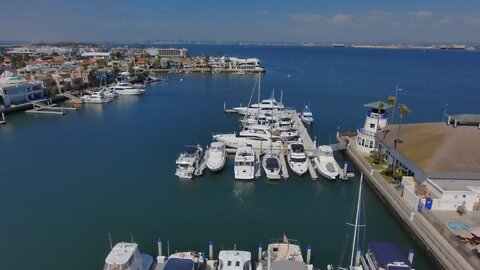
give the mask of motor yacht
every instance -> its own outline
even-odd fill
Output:
[[[148,270],[152,267],[153,259],[150,255],[140,253],[137,243],[126,243],[122,242],[116,244],[105,259],[104,270]]]
[[[208,169],[214,172],[219,171],[223,169],[226,163],[227,155],[225,145],[223,142],[212,142],[210,145],[209,149],[207,151],[206,165]]]
[[[89,95],[83,95],[80,99],[86,104],[101,104],[106,103],[111,101],[111,99],[103,97],[103,95],[99,92],[94,92],[93,94]]]
[[[237,149],[235,157],[234,170],[235,179],[244,180],[250,180],[254,179],[255,175],[255,166],[256,158],[254,150],[251,146],[242,146]]]
[[[110,87],[110,89],[114,91],[119,95],[139,95],[146,91],[142,88],[135,88],[131,83],[127,82],[117,82],[116,85]]]
[[[283,143],[280,141],[273,141],[269,138],[263,138],[256,136],[243,136],[239,134],[234,133],[228,134],[217,134],[212,136],[215,141],[223,142],[227,148],[238,148],[242,146],[249,145],[253,148],[257,150],[261,150],[269,148],[269,147],[276,151],[281,151],[283,148]]]
[[[285,235],[282,239],[277,239],[271,240],[267,250],[262,256],[262,260],[258,264],[256,270],[284,270],[286,269],[291,270],[312,270],[313,266],[309,262],[305,262],[302,255],[299,241],[291,239],[288,239]]]
[[[234,250],[223,250],[219,252],[218,261],[218,270],[252,270],[251,252],[246,251]]]
[[[203,148],[199,145],[186,145],[182,153],[181,153],[176,161],[176,166],[177,166],[175,175],[182,179],[191,179],[196,170],[198,170],[201,160],[203,156]]]
[[[303,123],[307,125],[309,125],[314,122],[313,113],[312,115],[311,109],[307,106],[305,106],[300,115],[300,117]]]
[[[268,179],[275,180],[277,180],[281,178],[280,174],[282,165],[281,166],[280,158],[278,154],[272,151],[268,151],[264,156],[262,160],[262,165]]]
[[[305,152],[305,150],[303,144],[299,142],[297,142],[289,145],[289,152],[287,156],[288,163],[292,171],[296,174],[300,176],[301,176],[307,172],[308,168],[308,161],[309,163],[308,157]]]
[[[318,155],[314,158],[314,162],[317,169],[320,174],[326,178],[330,180],[336,179],[340,172],[340,168],[337,162],[334,157],[332,147],[329,145],[323,145],[318,147]]]
[[[214,270],[216,267],[216,261],[208,260],[205,253],[201,252],[191,251],[186,252],[177,252],[169,256],[166,259],[162,256],[157,257],[157,264],[153,270]]]

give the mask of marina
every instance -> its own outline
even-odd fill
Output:
[[[104,106],[85,106],[64,118],[21,114],[6,114],[8,123],[0,128],[2,138],[1,151],[10,154],[2,156],[1,163],[11,169],[2,168],[1,204],[12,206],[2,209],[7,219],[2,223],[0,233],[5,244],[0,253],[7,268],[32,268],[41,265],[51,269],[101,269],[105,258],[111,249],[108,244],[108,231],[115,241],[130,239],[130,231],[143,252],[155,255],[157,234],[167,235],[171,240],[170,251],[204,250],[209,240],[214,240],[219,250],[237,248],[251,252],[252,258],[257,258],[257,244],[272,236],[290,232],[303,243],[312,245],[312,265],[321,269],[340,258],[345,220],[349,220],[350,207],[358,187],[359,171],[351,181],[329,182],[317,174],[319,181],[310,181],[309,172],[300,178],[289,168],[289,181],[234,181],[233,156],[229,156],[223,169],[214,173],[206,169],[198,181],[176,181],[174,162],[183,146],[193,142],[206,146],[212,142],[212,131],[238,131],[238,116],[221,113],[223,103],[234,104],[245,101],[250,94],[252,78],[223,74],[197,74],[181,75],[184,80],[180,83],[180,75],[172,74],[168,83],[152,83],[143,95],[118,98]],[[257,55],[268,60],[274,71],[264,74],[264,90],[283,86],[285,101],[299,109],[308,100],[316,120],[308,130],[313,143],[316,137],[317,145],[329,145],[329,134],[333,139],[337,130],[353,130],[366,119],[363,104],[385,96],[385,89],[391,89],[392,77],[382,77],[375,88],[360,82],[378,79],[367,75],[375,72],[396,74],[400,72],[423,88],[423,81],[417,78],[411,64],[427,57],[435,58],[435,52],[385,52],[409,61],[390,66],[385,58],[375,56],[365,51],[350,51],[357,61],[349,60],[353,56],[342,58],[343,53],[314,48],[268,48],[268,52],[262,48],[246,49],[230,48],[246,55]],[[370,185],[364,185],[364,196],[368,206],[365,215],[370,222],[366,228],[368,242],[382,240],[399,243],[405,255],[411,247],[415,252],[414,269],[439,269],[430,255],[412,238],[411,234],[384,203]],[[404,90],[402,98],[415,100],[409,104],[416,113],[408,116],[419,121],[439,118],[444,106],[425,106],[426,101],[439,105],[447,96],[442,90],[451,73],[465,80],[463,86],[471,96],[476,97],[476,84],[467,80],[469,71],[455,72],[471,60],[461,59],[445,74],[436,64],[432,71],[438,80],[427,80],[429,85],[438,91],[436,95]],[[349,66],[359,65],[368,72],[365,78],[348,78],[340,74],[351,72],[348,67],[330,66],[340,59]],[[297,73],[283,56],[286,49],[300,63],[305,63],[305,73]],[[449,110],[475,111],[475,106],[464,100],[449,102]],[[64,161],[37,158],[47,153],[61,153],[66,150]],[[46,179],[38,179],[38,173],[54,167],[55,171]],[[305,55],[311,58],[310,49],[326,58],[316,58],[315,67]],[[345,162],[345,156],[338,150],[335,156],[341,168]],[[331,98],[331,90],[344,106],[325,101]],[[19,254],[32,256],[31,260],[13,261],[9,258],[18,258]],[[29,241],[45,244],[41,250],[32,245],[24,245]],[[57,260],[48,259],[48,254],[63,254]],[[361,98],[350,93],[354,85]],[[373,57],[376,62],[369,64],[368,59]],[[167,132],[171,127],[176,133]],[[232,228],[240,228],[233,234]],[[345,107],[352,109],[345,113]]]

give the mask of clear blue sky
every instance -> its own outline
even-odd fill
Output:
[[[167,40],[176,39],[222,41],[285,41],[306,42],[310,41],[363,42],[449,42],[480,41],[480,0],[474,0],[405,0],[401,1],[385,0],[292,0],[189,0],[157,1],[105,0],[0,0],[0,40],[21,40],[25,41],[40,40],[65,41],[136,41],[156,39]]]

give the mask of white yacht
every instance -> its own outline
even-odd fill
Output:
[[[234,250],[223,250],[219,252],[218,260],[218,270],[252,270],[251,252],[246,251]]]
[[[254,113],[260,109],[266,109],[271,110],[280,109],[284,109],[284,107],[283,103],[279,102],[276,101],[275,98],[268,98],[270,99],[265,99],[260,102],[261,103],[253,104],[249,107],[234,107],[233,110],[235,110],[238,114],[243,115],[247,114],[247,110],[250,115],[250,113]]]
[[[196,170],[199,168],[200,162],[203,156],[203,148],[199,145],[186,145],[183,152],[181,153],[176,161],[177,166],[175,175],[182,179],[191,179]]]
[[[110,88],[106,87],[101,87],[99,93],[105,98],[112,99],[118,96],[118,95],[115,91]]]
[[[313,115],[309,107],[307,106],[305,106],[300,115],[300,117],[303,123],[307,125],[310,125],[314,120]]]
[[[300,245],[297,240],[289,239],[284,235],[283,239],[279,239],[271,240],[267,250],[263,255],[262,259],[258,264],[256,269],[259,270],[312,270],[314,266],[310,264],[309,259],[307,254],[307,262],[305,262],[302,256]]]
[[[212,136],[215,141],[223,142],[226,147],[233,148],[237,148],[241,147],[245,145],[250,145],[252,148],[260,150],[263,149],[271,148],[276,151],[281,151],[283,148],[283,143],[280,141],[273,141],[268,138],[263,138],[256,136],[243,136],[233,133],[229,134],[217,134]]]
[[[317,169],[320,174],[326,178],[332,180],[336,179],[340,172],[340,168],[337,162],[334,157],[332,147],[329,145],[323,145],[318,147],[318,155],[314,158],[314,162]]]
[[[16,105],[32,100],[38,99],[44,97],[44,90],[43,83],[38,81],[28,81],[20,77],[13,75],[10,71],[5,71],[0,77],[0,106],[8,107],[12,105]]]
[[[221,142],[211,142],[210,147],[207,151],[206,158],[206,165],[208,169],[215,172],[215,171],[219,171],[223,169],[226,163],[227,155],[226,151],[225,144]]]
[[[244,180],[250,180],[254,179],[255,175],[255,163],[256,159],[254,149],[250,146],[242,146],[237,149],[235,157],[234,170],[235,179]]]
[[[113,86],[110,87],[110,89],[114,91],[119,95],[139,95],[146,91],[142,88],[135,88],[131,83],[127,82],[117,82],[117,84]]]
[[[153,259],[150,255],[144,254],[140,254],[138,246],[136,243],[126,243],[122,242],[116,244],[112,249],[108,255],[105,260],[104,270],[148,270],[152,267]]]
[[[301,176],[307,172],[308,168],[308,161],[309,163],[308,157],[305,152],[305,150],[303,144],[299,142],[297,142],[289,145],[289,152],[287,156],[287,159],[290,167],[293,172],[298,175]]]
[[[83,95],[81,98],[82,102],[86,104],[101,104],[110,102],[111,100],[110,98],[106,98],[99,92],[94,92],[93,94],[89,95]]]
[[[268,139],[271,138],[275,141],[275,140],[288,141],[297,140],[299,137],[298,132],[293,130],[287,131],[283,131],[278,129],[274,129],[267,125],[250,125],[239,133],[240,136],[249,137],[256,137]]]
[[[266,178],[273,180],[277,180],[281,178],[280,172],[281,172],[282,165],[281,164],[279,155],[274,152],[270,151],[268,151],[264,156],[262,160],[262,165],[266,174]]]

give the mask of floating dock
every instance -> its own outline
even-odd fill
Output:
[[[208,158],[209,152],[208,148],[204,156],[201,160],[198,168],[195,170],[194,175],[197,176],[201,176],[203,174],[206,167],[206,161]]]
[[[305,151],[309,157],[313,157],[317,156],[318,151],[317,151],[315,143],[314,143],[299,116],[296,110],[287,110],[297,131],[298,132],[304,146],[305,150]]]
[[[280,156],[281,166],[282,166],[281,169],[281,174],[282,178],[286,179],[289,178],[288,168],[286,163],[284,154],[283,153],[278,156]]]
[[[78,108],[70,107],[57,107],[56,104],[48,104],[50,103],[45,104],[41,102],[32,102],[33,108],[34,109],[27,110],[26,113],[46,114],[50,114],[63,115],[68,111],[76,111],[77,109]]]
[[[318,178],[315,168],[313,164],[313,159],[309,158],[308,161],[308,170],[310,175],[312,179],[313,180],[319,179]]]

